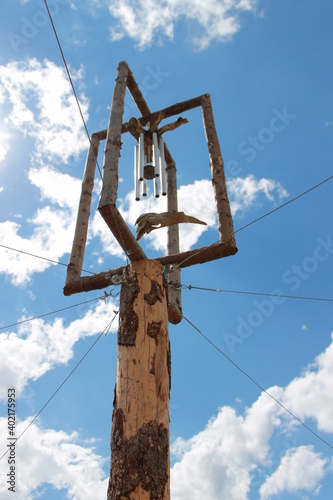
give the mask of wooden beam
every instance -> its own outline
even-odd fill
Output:
[[[195,108],[201,106],[203,99],[209,94],[205,94],[170,106],[157,111],[151,112],[130,70],[129,71],[127,81],[127,87],[129,90],[142,115],[138,120],[144,127],[148,122],[152,122],[157,119],[160,113],[164,113],[163,119],[170,117]],[[168,149],[165,144],[166,150],[166,161],[170,163],[174,161]],[[128,132],[129,121],[122,124],[121,131],[122,134]],[[103,140],[107,137],[107,129],[98,132]]]
[[[151,112],[139,88],[137,83],[131,70],[129,69],[128,73],[127,82],[127,87],[142,116],[144,117],[145,116],[150,115]]]
[[[233,223],[231,211],[227,191],[223,160],[214,120],[210,97],[208,93],[203,97],[202,104],[202,109],[203,119],[209,153],[213,188],[215,193],[215,197],[219,230],[219,237],[221,242],[223,241],[227,242],[231,245],[236,246]]]
[[[168,279],[171,286],[168,290],[168,310],[169,320],[172,324],[176,324],[180,323],[182,316],[181,293],[181,289],[173,288],[173,285],[177,285],[181,283],[181,273],[179,267],[168,273]],[[174,161],[167,163],[166,171],[167,177],[167,210],[174,213],[178,212],[177,174],[176,166]],[[167,232],[167,254],[169,255],[178,254],[180,250],[179,237],[179,225],[169,226]]]
[[[118,71],[113,94],[109,124],[106,140],[103,171],[103,183],[100,197],[99,206],[102,207],[110,204],[115,205],[117,199],[118,181],[118,166],[122,141],[121,141],[122,120],[124,109],[124,102],[127,78],[129,71],[127,63],[121,62],[118,67]]]
[[[70,281],[77,280],[81,275],[82,268],[86,244],[91,205],[92,194],[94,185],[94,179],[97,159],[100,140],[97,134],[92,134],[90,141],[90,145],[85,167],[84,177],[83,179],[75,232],[69,264],[67,269],[66,286]]]
[[[236,246],[231,245],[227,242],[217,242],[211,245],[172,255],[156,258],[155,260],[165,266],[179,266],[180,269],[196,264],[201,264],[236,254],[238,250]],[[92,276],[84,276],[70,283],[68,283],[64,289],[64,295],[68,296],[77,293],[85,291],[86,292],[97,289],[102,289],[112,285],[112,276],[120,275],[123,271],[125,267],[121,267],[116,269],[110,270],[96,274]]]
[[[106,223],[131,262],[142,259],[147,258],[144,252],[131,231],[115,205],[106,205],[98,208],[100,212]]]
[[[159,115],[163,113],[163,120],[167,118],[171,117],[201,106],[203,99],[210,94],[205,94],[200,96],[184,101],[177,103],[167,107],[160,110],[155,111],[146,115],[142,113],[142,117],[138,119],[140,123],[144,126],[148,123],[152,123],[158,119]],[[128,131],[128,121],[122,125],[122,132],[124,133]]]
[[[114,408],[112,418],[111,443],[111,468],[107,500],[118,500],[127,498],[147,500],[151,499],[170,500],[169,420],[169,403],[171,379],[171,365],[170,344],[168,335],[167,294],[162,265],[149,259],[134,262],[132,268],[126,267],[124,271],[120,299],[120,313],[119,318],[117,379],[114,394]]]

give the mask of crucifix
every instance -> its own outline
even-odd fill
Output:
[[[92,134],[85,169],[74,238],[64,290],[65,295],[105,288],[121,280],[118,338],[118,359],[111,433],[111,468],[107,500],[120,500],[127,497],[133,500],[170,499],[169,426],[169,401],[171,381],[171,362],[168,323],[179,324],[182,318],[180,273],[182,268],[236,254],[237,250],[229,201],[227,193],[223,161],[214,122],[210,96],[206,94],[151,112],[127,63],[120,61],[114,89],[108,129]],[[205,224],[205,222],[178,211],[176,167],[163,135],[187,123],[187,119],[180,117],[174,122],[159,126],[163,120],[201,106],[209,154],[211,174],[215,197],[219,234],[219,241],[211,245],[180,253],[178,224],[184,223]],[[104,220],[130,260],[129,265],[87,276],[81,276],[88,229],[92,195],[99,143],[106,139],[103,170],[103,180],[98,209]],[[121,135],[129,132],[136,140],[134,159],[134,196],[138,200],[147,194],[147,182],[154,182],[154,196],[167,196],[167,212],[141,214],[136,222],[137,237],[126,223],[116,205],[118,188],[118,171],[121,146]],[[146,234],[162,227],[168,227],[167,255],[150,260],[138,242]],[[134,100],[142,116],[123,124],[124,103],[126,87]]]

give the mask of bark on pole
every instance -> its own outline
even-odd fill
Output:
[[[135,262],[124,270],[120,301],[120,311],[118,335],[118,355],[117,380],[115,388],[111,438],[111,469],[107,500],[170,500],[169,468],[169,405],[171,361],[168,332],[167,292],[163,274],[163,266],[155,261],[144,259]]]

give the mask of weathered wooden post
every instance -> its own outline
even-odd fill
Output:
[[[118,67],[118,73],[114,90],[108,130],[101,131],[93,134],[87,160],[72,251],[64,291],[65,295],[105,288],[117,282],[122,281],[118,335],[118,358],[111,437],[111,468],[107,500],[170,500],[169,431],[169,399],[171,380],[171,359],[168,332],[168,322],[178,324],[182,318],[180,276],[181,268],[233,255],[237,252],[230,208],[226,187],[223,161],[217,136],[209,93],[151,113],[126,62],[121,62]],[[176,122],[159,127],[161,120],[201,106],[209,153],[211,173],[215,195],[219,233],[219,240],[214,244],[180,253],[178,225],[182,223],[206,224],[204,222],[178,211],[176,167],[170,152],[160,136],[188,122],[180,116]],[[137,237],[135,237],[116,206],[118,183],[118,168],[121,146],[121,135],[129,131],[138,142],[141,160],[145,158],[147,170],[146,180],[154,179],[156,189],[157,148],[160,148],[160,165],[166,165],[167,193],[163,183],[162,193],[167,195],[167,212],[142,214],[137,220]],[[103,184],[98,209],[108,226],[126,254],[132,264],[89,276],[81,276],[87,234],[94,177],[99,143],[106,139],[106,144],[103,171]],[[138,242],[145,234],[164,226],[168,227],[167,255],[150,261]],[[132,96],[142,116],[122,124],[126,87]],[[136,190],[139,182],[146,181],[141,177],[142,162],[139,176],[135,177]],[[154,157],[154,165],[149,163]]]
[[[160,263],[146,259],[137,261],[124,270],[120,301],[120,311],[118,335],[118,356],[117,379],[115,387],[111,437],[111,469],[107,500],[129,499],[170,499],[169,464],[169,405],[171,360],[168,330],[167,289],[163,273],[163,267]]]

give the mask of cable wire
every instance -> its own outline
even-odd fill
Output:
[[[235,234],[263,219],[277,211],[281,209],[305,195],[324,184],[333,178],[333,176],[331,176],[326,179],[313,186],[300,194],[289,200],[281,205],[270,211],[257,218],[245,225],[238,229],[234,231],[234,235]],[[185,258],[178,266],[181,267],[184,262],[190,259],[204,251],[206,247],[197,250],[199,251],[190,256]],[[215,243],[220,243],[219,241]]]
[[[243,291],[238,290],[218,289],[188,285],[183,284],[179,285],[172,284],[168,286],[177,290],[181,288],[184,289],[193,290],[191,289],[206,291],[221,293],[229,293],[249,295],[263,296],[272,297],[287,298],[305,300],[316,301],[333,302],[333,299],[325,298],[310,297],[300,296],[295,296],[279,294],[273,294],[257,292]],[[2,330],[38,319],[64,311],[82,305],[99,300],[105,300],[106,296],[105,295],[74,304],[66,307],[51,311],[47,313],[43,313],[37,316],[23,320],[0,327],[0,330]],[[115,296],[110,293],[110,296]]]
[[[262,391],[266,394],[273,400],[285,411],[293,418],[296,420],[304,427],[316,437],[333,450],[333,446],[318,434],[306,424],[270,393],[251,376],[243,369],[237,364],[217,346],[196,326],[187,318],[183,314],[182,316],[192,327],[194,329],[215,349],[223,356],[251,381],[254,384]]]
[[[10,324],[0,327],[0,330],[4,330],[4,329],[19,325],[38,319],[67,310],[78,306],[82,305],[105,298],[105,296],[101,296],[96,298],[85,301],[78,303],[56,310],[33,317]]]
[[[333,179],[333,176],[331,176],[305,191],[272,210],[261,216],[249,223],[234,231],[235,234],[250,226],[268,216],[281,209],[312,191],[317,188],[324,184],[330,180]]]
[[[48,405],[64,385],[79,366],[96,344],[103,335],[103,334],[107,334],[111,327],[119,311],[115,311],[115,314],[112,319],[89,348],[79,361],[74,367],[68,375],[54,392],[51,396],[39,411],[24,429],[19,435],[16,439],[16,443],[33,423]],[[0,462],[8,452],[9,447],[4,454],[0,458]]]
[[[325,298],[313,297],[299,296],[279,294],[249,291],[232,290],[228,289],[216,289],[204,287],[200,287],[191,285],[179,284],[173,284],[168,286],[176,289],[176,290],[181,288],[184,289],[193,290],[191,289],[221,293],[229,293],[249,295],[262,296],[270,297],[287,298],[293,299],[314,301],[333,302],[333,298]]]
[[[91,145],[91,140],[89,132],[82,112],[78,97],[77,96],[75,89],[69,70],[63,51],[61,45],[50,11],[47,2],[47,0],[44,0],[45,6],[47,10],[48,14],[53,30],[54,34],[56,38],[57,42],[63,61],[68,77],[69,81],[71,85],[76,102],[80,113],[81,117],[86,133],[86,134]],[[103,178],[101,170],[98,163],[97,159],[96,162],[102,182],[103,182]]]
[[[27,255],[36,258],[50,262],[55,264],[60,265],[67,267],[68,267],[69,264],[64,263],[60,261],[53,260],[39,255],[34,254],[21,250],[11,247],[1,244],[0,243],[0,247],[10,250]],[[96,274],[96,273],[83,269],[81,270],[84,272],[92,275]]]

